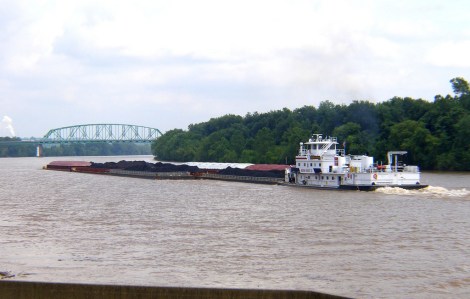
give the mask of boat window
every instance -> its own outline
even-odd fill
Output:
[[[323,181],[324,177],[324,176],[322,176],[321,178]]]
[[[321,163],[319,163],[319,167],[321,167]]]
[[[310,163],[311,168],[312,167],[312,163]]]

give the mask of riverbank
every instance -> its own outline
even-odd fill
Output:
[[[34,298],[55,299],[64,298],[85,299],[96,298],[105,299],[110,298],[129,299],[140,298],[138,299],[158,298],[173,299],[188,298],[199,299],[222,298],[240,299],[250,298],[255,299],[259,298],[268,299],[280,298],[291,299],[334,299],[349,298],[311,291],[290,290],[237,289],[209,288],[164,287],[152,286],[112,285],[59,283],[33,282],[7,281],[0,281],[0,297],[4,299],[25,299]]]

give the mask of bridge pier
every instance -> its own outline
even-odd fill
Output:
[[[43,148],[41,144],[38,144],[36,148],[36,157],[42,157],[43,153]]]

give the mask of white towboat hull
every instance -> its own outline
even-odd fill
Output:
[[[366,155],[346,155],[344,149],[337,149],[338,142],[335,137],[330,137],[322,138],[321,134],[314,134],[308,142],[300,144],[299,154],[296,157],[296,165],[286,169],[285,181],[287,185],[292,185],[302,187],[321,189],[366,190],[373,190],[383,187],[398,187],[408,189],[419,189],[427,186],[420,183],[420,173],[418,166],[409,166],[403,165],[398,160],[398,156],[406,154],[406,151],[392,151],[388,152],[388,164],[385,165],[374,163],[374,158]]]
[[[400,184],[402,185],[351,185],[329,186],[323,186],[307,185],[303,185],[291,183],[284,183],[281,185],[301,188],[305,188],[321,190],[344,190],[367,191],[373,191],[378,189],[387,187],[394,188],[400,188],[404,189],[413,190],[420,189],[428,187],[428,185],[419,184],[411,185],[406,185]]]

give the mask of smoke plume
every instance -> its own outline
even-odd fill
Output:
[[[0,127],[2,135],[5,133],[3,132],[7,132],[13,137],[16,135],[13,127],[13,123],[12,119],[8,116],[4,115],[2,120],[1,123]]]

